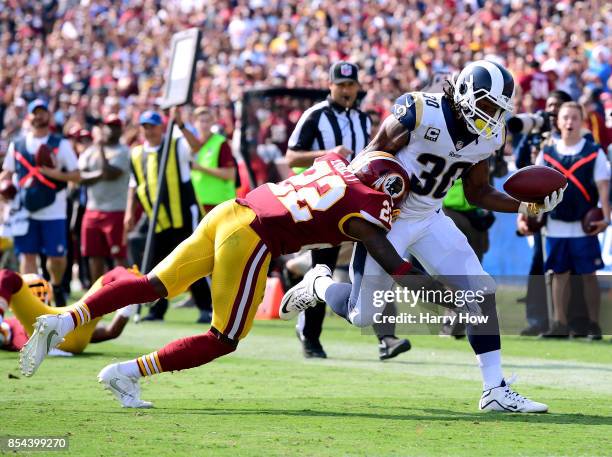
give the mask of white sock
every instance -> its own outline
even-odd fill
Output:
[[[325,293],[330,285],[335,284],[332,278],[328,276],[322,276],[315,279],[314,284],[314,291],[317,299],[321,301],[325,301]]]
[[[126,376],[139,378],[141,375],[136,359],[128,361],[119,363],[118,368],[119,372]]]
[[[483,390],[487,390],[495,387],[499,387],[503,379],[503,376],[501,364],[501,350],[495,350],[485,353],[476,355],[483,380]]]
[[[69,312],[65,312],[59,315],[60,325],[60,330],[61,336],[65,336],[67,334],[75,328],[73,319],[70,313]]]

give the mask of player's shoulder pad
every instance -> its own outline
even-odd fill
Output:
[[[422,98],[422,94],[418,92],[413,92],[409,93],[405,93],[396,100],[392,110],[394,117],[411,132],[413,130],[419,126],[422,114],[422,109],[423,103]]]

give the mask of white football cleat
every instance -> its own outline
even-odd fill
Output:
[[[512,390],[509,386],[516,381],[517,377],[513,375],[508,381],[502,380],[502,384],[498,387],[483,391],[479,404],[479,409],[485,411],[513,412],[528,413],[544,413],[548,411],[548,405],[533,401],[523,396]]]
[[[318,264],[307,272],[301,281],[285,293],[282,299],[279,311],[279,317],[284,320],[289,320],[293,318],[302,311],[317,304],[318,300],[314,290],[314,283],[317,278],[325,276],[332,276],[331,270],[325,264]]]
[[[140,400],[140,388],[138,378],[127,376],[121,373],[118,368],[120,364],[114,363],[107,366],[100,371],[98,375],[98,381],[108,390],[113,394],[123,407],[128,408],[150,408],[153,406],[151,402]]]
[[[60,319],[59,315],[42,315],[37,318],[34,327],[34,331],[29,339],[20,352],[20,367],[23,374],[28,377],[32,376],[36,371],[50,350],[58,346],[64,339],[60,332]]]

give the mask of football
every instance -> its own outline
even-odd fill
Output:
[[[7,200],[12,200],[15,196],[17,192],[16,188],[10,179],[5,179],[1,181],[0,182],[0,196]]]
[[[566,177],[555,169],[549,167],[532,165],[523,168],[519,170],[507,179],[503,186],[504,190],[511,196],[520,201],[535,203],[543,203],[545,197],[557,190],[564,187],[567,183]]]
[[[35,156],[35,163],[38,168],[43,166],[53,168],[55,167],[55,157],[53,152],[46,144],[42,144],[39,148]]]
[[[582,227],[585,233],[589,233],[594,229],[590,226],[594,222],[600,221],[604,219],[604,215],[602,209],[598,207],[589,210],[584,216],[582,220]]]

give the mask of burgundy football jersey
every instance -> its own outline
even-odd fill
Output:
[[[295,252],[306,246],[318,247],[331,246],[353,239],[344,233],[344,225],[351,217],[361,217],[387,230],[390,230],[392,201],[390,197],[374,190],[361,183],[347,167],[348,162],[339,154],[328,154],[316,160],[312,167],[301,174],[289,178],[277,184],[265,184],[248,193],[244,199],[237,199],[238,203],[249,207],[258,215],[251,225],[271,251],[273,256]]]

